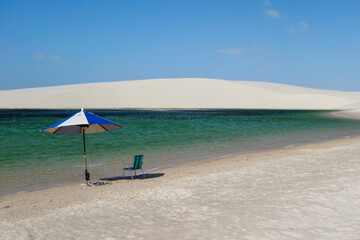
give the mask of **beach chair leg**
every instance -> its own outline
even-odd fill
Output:
[[[141,168],[143,175],[144,179],[145,177],[146,179],[145,174],[142,168]]]
[[[130,171],[129,169],[132,180],[134,179],[132,173],[131,169]]]

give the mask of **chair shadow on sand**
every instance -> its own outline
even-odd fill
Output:
[[[164,173],[145,173],[145,177],[146,175],[145,179],[142,174],[134,176],[134,179],[145,180],[155,178],[161,177],[165,175]],[[116,177],[102,178],[99,180],[109,181],[126,180],[132,180],[131,176],[114,176]]]

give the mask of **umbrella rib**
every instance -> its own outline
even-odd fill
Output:
[[[99,126],[101,126],[105,131],[109,131],[105,128],[104,128],[100,123]]]
[[[59,129],[60,131],[61,127],[59,127],[51,134],[55,134]]]

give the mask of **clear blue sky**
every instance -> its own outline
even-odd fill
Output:
[[[0,0],[0,90],[82,83],[162,78],[196,77],[283,83],[308,87],[352,91],[360,91],[360,0],[355,0],[281,0],[220,0],[216,1],[206,0],[132,0],[80,1],[52,0],[36,1]]]

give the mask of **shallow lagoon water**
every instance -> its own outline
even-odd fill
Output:
[[[333,139],[360,135],[360,121],[356,120],[332,117],[328,111],[249,110],[169,110],[165,111],[135,110],[87,110],[124,126],[125,128],[103,133],[86,135],[89,165],[88,166],[94,180],[105,177],[112,177],[122,174],[121,168],[124,162],[131,162],[134,154],[144,154],[144,168],[149,169],[170,165],[175,165],[181,162],[200,159],[208,159],[235,154],[239,154],[253,151],[280,148],[286,148],[306,143],[327,141]],[[57,122],[79,111],[77,110],[0,110],[0,195],[13,192],[33,190],[41,188],[83,180],[83,173],[84,163],[83,158],[82,137],[78,135],[52,135],[46,132],[39,132],[42,128]]]

